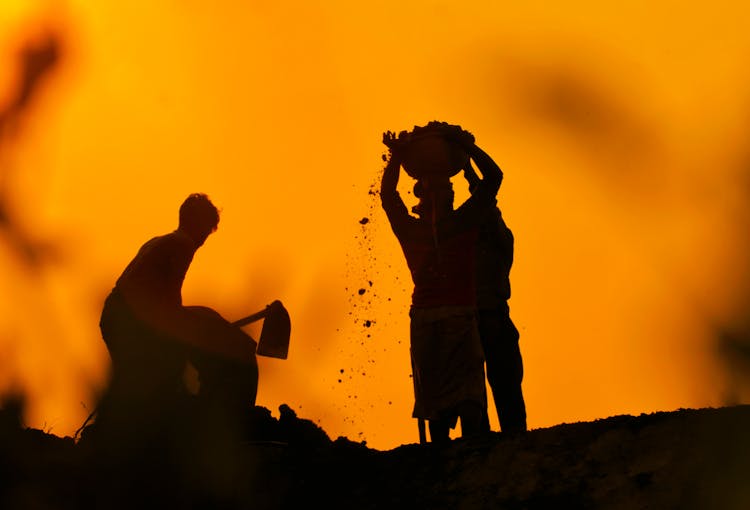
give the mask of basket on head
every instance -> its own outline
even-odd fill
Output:
[[[408,144],[404,149],[402,163],[407,174],[416,179],[431,175],[439,175],[451,178],[464,168],[468,159],[467,153],[456,144],[449,141],[438,131],[412,137]]]

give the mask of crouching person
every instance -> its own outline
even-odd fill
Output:
[[[258,375],[255,353],[256,343],[251,337],[209,308],[183,306],[181,292],[184,278],[196,252],[216,229],[219,221],[218,210],[205,194],[190,194],[180,206],[178,228],[174,231],[151,239],[142,246],[120,276],[105,302],[100,321],[101,333],[111,358],[111,372],[109,384],[98,406],[96,420],[89,435],[100,452],[114,460],[112,464],[138,462],[138,470],[148,466],[159,473],[141,472],[140,480],[147,484],[149,480],[163,480],[165,474],[184,468],[190,463],[184,458],[191,455],[184,445],[195,444],[196,432],[206,431],[209,410],[215,413],[218,424],[227,428],[231,423],[230,416],[239,416],[244,409],[249,413],[255,403]],[[188,361],[197,367],[202,381],[201,394],[196,398],[187,391],[184,375]],[[225,430],[221,437],[229,437],[240,428]],[[196,406],[196,402],[204,400],[211,404]]]

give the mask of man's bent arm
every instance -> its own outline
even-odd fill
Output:
[[[464,168],[464,177],[469,185],[469,189],[470,193],[473,193],[478,185],[481,181],[480,177],[479,177],[471,164],[470,159],[467,159],[466,164]]]
[[[503,174],[500,168],[489,155],[474,143],[468,144],[463,144],[464,149],[475,162],[482,175],[482,182],[484,187],[492,189],[496,192],[499,188],[503,178]]]

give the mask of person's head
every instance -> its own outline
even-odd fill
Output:
[[[414,194],[420,201],[412,210],[423,219],[430,219],[433,213],[437,218],[452,211],[453,209],[454,195],[452,183],[448,177],[444,176],[424,177],[416,182],[414,186]]]
[[[219,222],[219,211],[205,194],[201,193],[193,193],[186,198],[180,207],[179,212],[179,229],[185,232],[195,241],[198,246],[202,245],[210,234],[216,230]]]

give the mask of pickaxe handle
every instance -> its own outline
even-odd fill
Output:
[[[281,306],[283,309],[283,306],[280,301],[276,300],[268,305],[264,309],[253,314],[233,322],[232,324],[236,326],[241,327],[264,318],[276,307]]]
[[[264,318],[267,316],[270,311],[269,307],[266,307],[265,309],[243,318],[233,322],[232,324],[236,326],[241,327]]]

